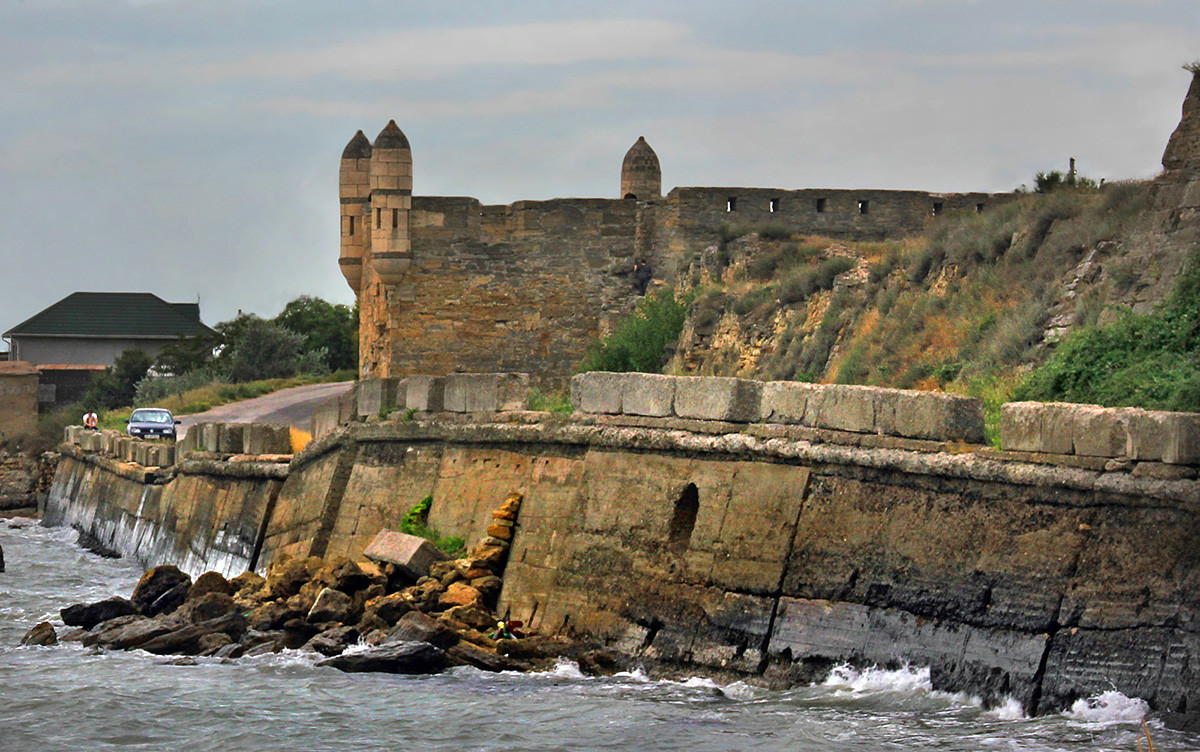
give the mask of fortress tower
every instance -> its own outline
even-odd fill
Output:
[[[339,189],[341,209],[341,253],[339,264],[347,282],[357,295],[361,288],[363,258],[369,248],[366,220],[370,217],[370,196],[369,179],[372,148],[363,131],[359,130],[347,145],[342,155],[339,178]]]
[[[653,150],[641,135],[624,157],[621,173],[621,198],[644,201],[661,199],[661,171],[659,159]]]
[[[409,142],[393,119],[379,134],[372,146],[369,177],[371,218],[372,226],[370,263],[372,269],[384,285],[391,288],[400,284],[406,276],[412,260],[409,226],[412,194],[412,157]]]

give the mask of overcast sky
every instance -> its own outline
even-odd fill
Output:
[[[1153,177],[1190,80],[1179,65],[1200,58],[1200,2],[1193,0],[773,0],[414,2],[405,0],[0,0],[0,332],[74,291],[150,291],[171,302],[200,301],[204,322],[214,324],[243,310],[270,317],[301,293],[350,304],[353,297],[338,270],[338,158],[360,127],[371,139],[394,117],[414,147],[414,191],[419,195],[471,195],[490,203],[561,197],[618,196],[620,159],[640,134],[661,157],[664,188],[687,185],[1007,191],[1075,156],[1083,174],[1111,179]]]

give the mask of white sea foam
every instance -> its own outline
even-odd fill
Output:
[[[1115,690],[1110,690],[1085,699],[1076,700],[1069,710],[1064,711],[1062,715],[1071,720],[1091,725],[1104,726],[1122,723],[1140,722],[1149,711],[1149,703],[1139,698],[1131,698]]]
[[[1014,721],[1023,720],[1027,718],[1022,705],[1019,701],[1011,697],[1006,697],[1002,703],[985,712],[986,715],[992,716],[1000,720]]]
[[[840,694],[859,694],[885,692],[932,692],[932,687],[929,668],[925,667],[914,667],[906,665],[900,668],[892,670],[875,667],[860,669],[844,664],[833,668],[822,685],[833,689]]]

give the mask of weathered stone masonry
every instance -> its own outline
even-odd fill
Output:
[[[363,378],[515,370],[531,373],[542,385],[561,386],[584,355],[587,347],[636,302],[631,274],[636,258],[649,260],[657,279],[669,281],[695,256],[718,239],[723,225],[783,226],[795,231],[869,239],[896,237],[917,232],[936,213],[960,209],[981,211],[1006,197],[981,193],[937,194],[915,191],[830,190],[790,190],[755,188],[675,188],[662,197],[659,158],[641,137],[623,160],[620,198],[519,201],[509,205],[483,205],[474,198],[412,196],[412,148],[393,120],[371,144],[360,130],[343,151],[340,176],[342,231],[340,266],[360,305],[360,374]]]
[[[1145,444],[1144,422],[1124,421],[1125,445],[1109,444],[1115,457],[979,447],[982,416],[971,399],[897,390],[617,374],[585,374],[572,384],[577,412],[569,418],[513,410],[518,376],[465,374],[411,380],[390,390],[399,399],[433,403],[436,410],[333,428],[285,465],[216,452],[186,454],[166,478],[133,477],[98,452],[65,455],[49,505],[68,519],[130,529],[156,524],[173,541],[153,554],[207,568],[214,561],[263,566],[280,552],[358,556],[379,529],[395,526],[415,501],[432,494],[431,525],[445,533],[478,538],[497,500],[516,490],[524,495],[500,606],[540,630],[594,634],[629,652],[683,668],[754,674],[779,682],[811,678],[836,661],[929,664],[936,687],[996,698],[1010,694],[1032,710],[1050,710],[1111,686],[1149,700],[1158,711],[1193,719],[1200,686],[1191,672],[1200,659],[1195,631],[1199,491],[1195,461],[1132,460],[1125,448]],[[379,390],[366,390],[364,415],[377,420]],[[1067,421],[1095,418],[1083,407]],[[182,481],[204,490],[172,491]]]

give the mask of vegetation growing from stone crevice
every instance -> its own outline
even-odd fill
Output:
[[[465,542],[463,538],[454,536],[443,536],[428,526],[428,514],[433,502],[433,496],[427,496],[412,506],[402,519],[399,526],[401,532],[423,538],[429,541],[436,547],[452,557],[462,553],[465,549]]]
[[[669,350],[677,341],[687,314],[690,295],[678,300],[671,289],[663,288],[642,298],[630,315],[620,322],[614,330],[595,345],[586,357],[579,371],[599,371],[659,373],[670,356]]]
[[[1046,363],[1037,368],[1016,390],[1014,398],[1092,403],[1108,406],[1129,406],[1180,411],[1200,412],[1200,250],[1192,254],[1187,271],[1181,276],[1171,297],[1149,316],[1126,313],[1108,326],[1084,328],[1073,333]]]

